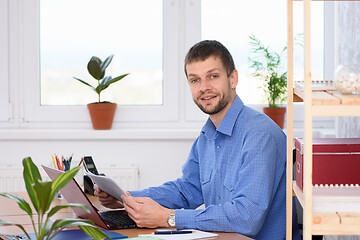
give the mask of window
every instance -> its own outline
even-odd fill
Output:
[[[162,87],[163,81],[162,57],[163,43],[163,17],[162,0],[105,0],[101,1],[93,0],[40,0],[40,52],[41,86],[41,105],[84,105],[88,103],[97,101],[97,94],[84,85],[74,80],[73,75],[96,86],[98,82],[88,74],[86,67],[91,56],[98,56],[103,60],[111,54],[115,55],[112,62],[108,67],[106,75],[115,77],[129,72],[131,74],[119,82],[113,85],[101,93],[101,100],[115,102],[121,105],[163,105],[163,91]]]
[[[111,54],[115,55],[107,73],[113,77],[130,71],[130,75],[103,92],[102,99],[118,103],[113,128],[123,127],[138,128],[198,128],[206,117],[193,103],[183,70],[183,59],[188,49],[195,43],[203,39],[216,39],[224,43],[233,55],[236,66],[240,73],[238,93],[245,103],[259,109],[260,97],[262,93],[257,87],[257,81],[251,77],[248,69],[249,43],[248,35],[253,34],[277,51],[287,44],[287,28],[286,3],[262,0],[244,2],[236,0],[106,0],[102,1],[88,0],[36,0],[16,1],[0,0],[0,51],[5,54],[0,55],[0,80],[3,86],[0,90],[0,104],[7,109],[0,112],[0,122],[24,127],[47,128],[91,128],[91,122],[85,104],[96,100],[96,95],[86,86],[79,83],[72,78],[74,76],[91,81],[86,69],[86,65],[92,54],[103,59]],[[330,8],[323,13],[324,5],[320,2],[312,2],[313,36],[318,41],[312,43],[313,52],[312,71],[316,79],[323,79],[324,62],[324,55],[333,52],[333,45],[324,45],[323,18],[329,16]],[[296,17],[299,27],[294,34],[302,32],[302,2],[295,1]],[[302,66],[298,70],[297,78],[302,79]],[[301,50],[294,61],[302,61]],[[15,123],[10,122],[11,118],[15,118]]]
[[[179,33],[177,28],[172,27],[179,17],[177,1],[146,0],[127,1],[100,1],[107,9],[100,10],[99,1],[69,1],[68,5],[65,1],[50,0],[32,0],[23,2],[25,14],[23,18],[24,30],[24,71],[23,75],[27,76],[24,85],[27,90],[24,95],[24,116],[25,122],[66,122],[73,123],[73,127],[80,127],[78,123],[86,121],[90,123],[87,109],[79,105],[96,101],[95,93],[92,100],[87,99],[75,100],[79,95],[92,96],[91,90],[75,81],[71,76],[88,79],[86,64],[92,55],[97,55],[103,59],[115,52],[114,62],[110,65],[108,74],[113,76],[128,72],[132,74],[103,92],[110,101],[120,101],[116,112],[114,128],[120,122],[135,122],[174,121],[178,120],[178,76],[173,77],[173,73],[177,71],[179,55],[178,46]],[[53,18],[41,12],[44,8],[53,11],[59,11],[62,16],[60,23],[55,21],[59,16],[51,20],[51,26],[43,24],[40,16],[45,20]],[[101,24],[94,29],[103,28],[88,34],[89,28],[86,24],[91,24],[92,19],[91,14],[95,8],[101,12],[105,11],[102,16],[98,14],[95,19]],[[151,7],[152,11],[145,11],[145,17],[139,9],[139,3],[147,10]],[[124,16],[117,19],[121,22],[117,22],[107,14]],[[47,35],[53,27],[59,35]],[[86,39],[90,39],[93,33],[95,40],[85,44]],[[149,30],[147,24],[152,22],[156,27]],[[60,6],[72,6],[73,10],[64,9]],[[123,12],[131,12],[131,19],[123,19],[129,15]],[[113,12],[109,10],[115,6],[121,8]],[[70,20],[65,20],[64,14],[70,14]],[[152,16],[151,12],[157,13],[157,17]],[[119,28],[126,21],[127,26]],[[80,16],[80,12],[85,12],[85,16]],[[44,35],[39,34],[41,30],[45,31]],[[125,3],[130,9],[124,9]],[[131,96],[125,102],[126,95]],[[147,98],[138,97],[145,94]],[[80,23],[71,23],[76,20]]]

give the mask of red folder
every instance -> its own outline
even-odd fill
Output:
[[[342,185],[360,184],[360,138],[315,138],[312,140],[313,148],[313,172],[312,185]],[[295,138],[296,156],[296,182],[300,189],[303,190],[303,172],[304,150],[304,139],[300,138]]]

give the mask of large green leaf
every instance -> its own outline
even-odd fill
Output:
[[[110,55],[107,59],[106,57],[106,60],[100,64],[100,66],[102,70],[102,73],[103,71],[105,75],[105,71],[108,66],[111,62],[113,58],[114,55]]]
[[[79,226],[80,229],[89,236],[95,239],[96,240],[101,240],[105,238],[107,238],[109,240],[111,239],[107,234],[96,228],[84,226]]]
[[[59,228],[65,228],[77,226],[81,226],[79,225],[85,226],[96,227],[94,223],[92,221],[85,219],[84,219],[64,218],[62,219],[57,219],[53,224],[51,228],[51,230],[55,230]]]
[[[22,198],[12,194],[6,193],[0,193],[0,196],[3,196],[15,201],[16,202],[18,203],[19,207],[25,211],[31,218],[32,216],[32,211],[30,205]]]
[[[56,193],[62,188],[76,175],[80,168],[81,167],[75,167],[75,168],[60,174],[52,181],[52,187],[50,197],[49,195],[50,199],[53,199]]]
[[[24,234],[30,239],[29,235],[28,234],[22,225],[18,224],[16,224],[2,220],[0,220],[0,226],[15,226],[21,229]],[[0,236],[5,236],[10,237],[11,240],[12,238],[16,236],[14,235],[8,235],[0,233]],[[15,237],[14,239],[16,239]]]
[[[48,197],[51,195],[52,186],[52,182],[46,182],[36,181],[34,185],[34,187],[39,203],[40,214],[45,214],[47,210],[48,210],[53,199],[53,198]]]
[[[96,240],[98,239],[101,240],[105,238],[110,239],[108,240],[112,239],[106,234],[98,229],[92,221],[84,219],[59,219],[54,222],[49,232],[49,234],[51,234],[51,237],[49,239],[53,238],[57,233],[56,232],[57,230],[72,227],[77,226],[86,234]]]
[[[98,229],[91,221],[83,219],[60,219],[55,221],[51,228],[50,233],[54,233],[56,234],[52,234],[50,238],[48,238],[49,240],[53,238],[57,233],[55,231],[59,230],[57,229],[62,229],[70,227],[77,226],[89,236],[96,240],[101,240],[105,238],[110,239],[108,240],[112,239],[106,234]]]
[[[47,216],[49,218],[55,214],[55,213],[64,208],[68,208],[69,207],[73,208],[74,207],[79,207],[88,212],[90,212],[87,206],[83,205],[84,204],[80,204],[70,203],[72,204],[67,204],[53,207],[49,212]]]
[[[93,56],[88,63],[87,67],[90,74],[92,76],[96,79],[99,80],[103,78],[105,74],[105,73],[101,68],[101,59],[100,59],[97,57]]]
[[[31,201],[32,201],[34,207],[37,212],[39,212],[39,202],[37,199],[35,191],[33,187],[33,185],[36,181],[37,180],[41,180],[41,176],[36,165],[35,165],[30,157],[26,157],[28,158],[24,158],[22,162],[24,167],[23,174],[24,179],[26,188]]]

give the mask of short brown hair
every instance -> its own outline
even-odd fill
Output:
[[[207,59],[208,57],[213,56],[220,57],[221,60],[223,64],[227,71],[228,76],[232,73],[235,68],[235,65],[232,57],[230,53],[226,47],[222,44],[219,42],[215,40],[204,40],[202,41],[197,43],[189,49],[189,50],[185,58],[184,64],[184,68],[186,76],[187,76],[186,65],[194,61],[203,61]]]

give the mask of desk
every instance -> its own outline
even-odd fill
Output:
[[[30,233],[33,231],[30,220],[27,214],[22,210],[18,206],[15,202],[9,199],[0,196],[0,219],[23,225],[26,231]],[[113,230],[123,234],[129,237],[136,237],[140,234],[148,234],[154,231],[153,229],[141,229],[136,228],[132,229]],[[251,239],[240,234],[234,233],[225,233],[219,232],[218,240],[249,240]],[[60,211],[52,217],[52,221],[59,218],[76,218],[75,214],[69,207]],[[13,234],[20,234],[22,233],[20,229],[16,227],[12,226],[0,226],[0,233]],[[100,205],[97,198],[93,196],[88,196],[92,203],[100,209],[98,210],[106,210],[106,208]],[[66,204],[66,201],[61,199],[56,199],[52,202],[52,206]],[[30,203],[27,193],[23,192],[14,194],[23,198]],[[33,221],[37,221],[36,216]]]

